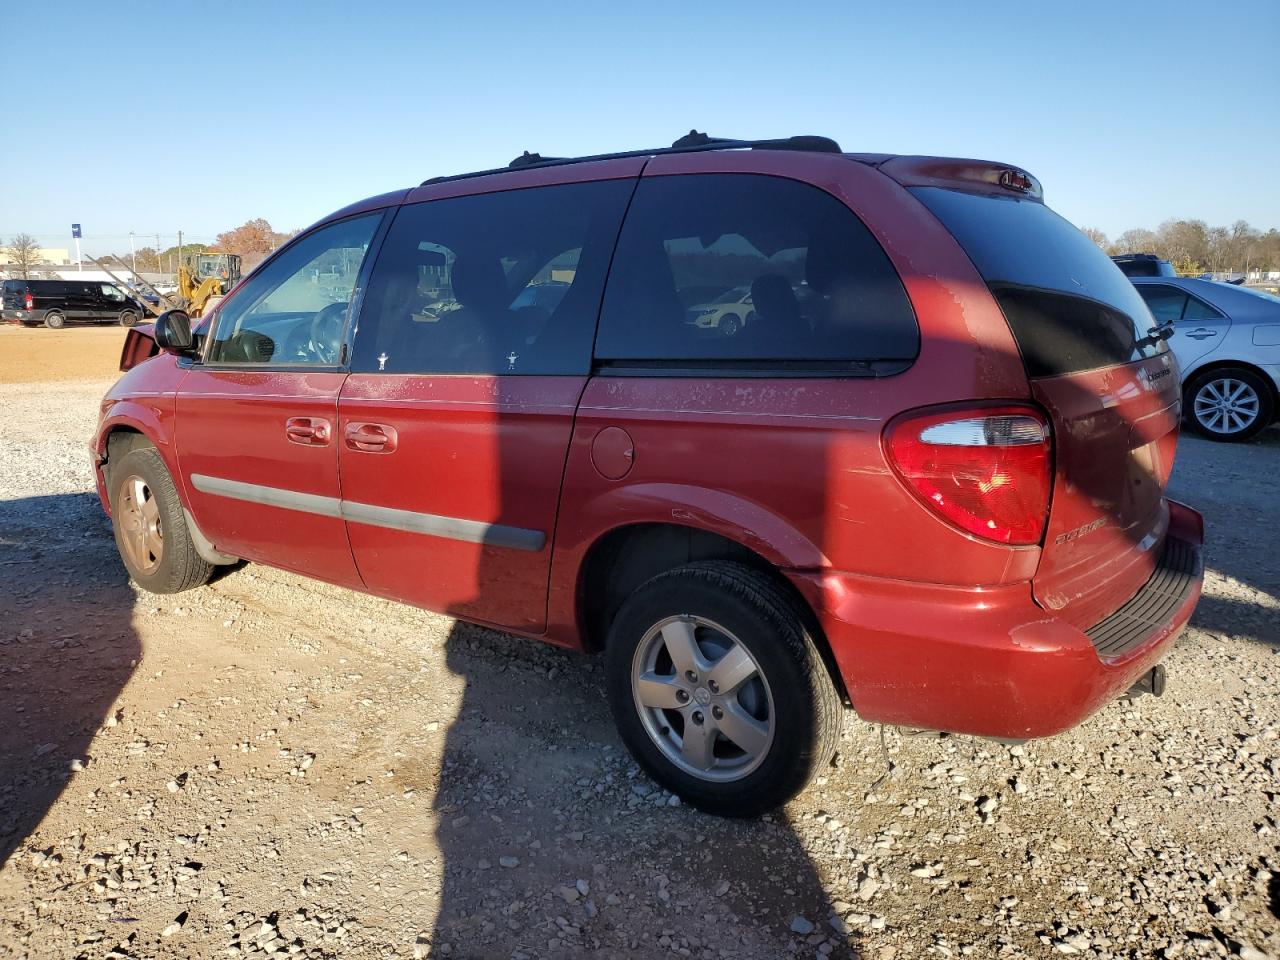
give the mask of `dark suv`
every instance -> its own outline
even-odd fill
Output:
[[[83,322],[96,323],[119,323],[125,326],[134,326],[145,314],[144,307],[137,299],[126,294],[113,284],[94,281],[64,280],[30,280],[12,279],[4,280],[0,297],[0,319],[32,326],[41,324],[51,328],[60,328],[69,323]]]
[[[1160,691],[1163,657],[1200,596],[1201,517],[1163,496],[1176,449],[1180,399],[1175,361],[1136,289],[1086,237],[1043,205],[1040,183],[1016,166],[967,160],[843,153],[831,140],[718,141],[695,135],[668,148],[568,161],[525,156],[508,168],[435,180],[353,204],[299,234],[241,283],[195,331],[178,311],[126,337],[122,377],[105,398],[92,448],[95,474],[126,568],[142,588],[167,594],[204,584],[216,565],[248,559],[605,657],[608,694],[622,738],[653,777],[694,805],[735,815],[758,813],[786,800],[829,761],[840,735],[844,704],[869,721],[1019,740],[1065,731],[1132,687]],[[753,318],[732,333],[688,323],[690,306],[746,289]]]
[[[1132,253],[1112,256],[1112,260],[1127,277],[1177,277],[1177,271],[1169,261],[1161,259],[1154,254],[1146,253]]]

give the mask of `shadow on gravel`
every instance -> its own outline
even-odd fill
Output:
[[[0,502],[0,866],[37,827],[72,775],[73,761],[89,762],[89,746],[140,658],[140,641],[132,626],[134,596],[119,560],[109,526],[94,493],[30,497]]]
[[[1207,584],[1191,623],[1204,629],[1247,638],[1272,647],[1280,646],[1280,569],[1275,562],[1274,521],[1276,510],[1273,478],[1280,467],[1280,428],[1270,428],[1252,442],[1241,444],[1216,443],[1184,430],[1169,494],[1189,501],[1204,513],[1206,530],[1205,568],[1235,583]]]
[[[640,772],[616,734],[603,689],[602,661],[459,622],[447,639],[447,666],[468,681],[459,712],[448,732],[436,806],[439,812],[438,845],[444,867],[439,913],[433,929],[431,956],[458,958],[692,955],[780,956],[800,941],[790,926],[797,914],[812,923],[815,941],[830,938],[831,901],[821,877],[783,811],[755,822],[719,818],[676,804]],[[839,946],[831,956],[851,956]]]

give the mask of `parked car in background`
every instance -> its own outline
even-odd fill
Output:
[[[696,304],[687,309],[687,322],[700,329],[714,330],[726,337],[734,336],[755,318],[752,305],[751,288],[743,286],[730,289],[710,302]]]
[[[92,465],[125,567],[142,589],[168,594],[204,584],[217,564],[249,559],[604,657],[605,686],[622,739],[651,776],[692,804],[724,814],[752,816],[784,802],[826,767],[838,744],[845,704],[869,721],[1008,739],[1049,736],[1079,723],[1126,690],[1162,690],[1162,660],[1200,596],[1202,519],[1164,496],[1179,433],[1176,365],[1139,294],[1088,238],[1046,207],[1036,178],[1007,164],[928,157],[846,154],[827,138],[721,142],[695,133],[667,148],[574,160],[525,157],[500,170],[440,179],[350,205],[291,239],[238,285],[194,333],[177,310],[126,336],[121,378],[102,402]],[[691,328],[686,313],[731,271],[747,281],[755,317],[730,338]],[[359,273],[351,304],[315,299],[310,272],[338,260]],[[549,315],[521,306],[551,267],[572,278]],[[422,322],[423,288],[448,290],[458,307]]]
[[[1131,277],[1177,277],[1177,271],[1169,261],[1163,260],[1154,254],[1146,253],[1132,253],[1113,256],[1111,258],[1125,275]]]
[[[126,294],[113,284],[87,281],[45,280],[4,280],[0,292],[0,319],[30,326],[41,325],[57,329],[68,323],[119,323],[125,326],[134,326],[146,314],[141,302]]]
[[[1196,278],[1160,277],[1133,277],[1132,281],[1160,325],[1171,325],[1170,346],[1178,360],[1183,382],[1184,412],[1199,434],[1218,441],[1243,441],[1252,438],[1275,421],[1280,401],[1280,297],[1241,286]]]

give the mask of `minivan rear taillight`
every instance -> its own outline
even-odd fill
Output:
[[[30,311],[34,309],[34,303],[32,294],[28,292],[24,297],[24,310]]]
[[[917,497],[940,517],[974,535],[1004,544],[1027,545],[1040,542],[1047,519],[1052,482],[1052,440],[1045,417],[1030,407],[1010,406],[912,413],[891,422],[885,433],[885,448],[892,467]]]

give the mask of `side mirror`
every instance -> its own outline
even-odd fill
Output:
[[[173,309],[163,312],[156,320],[154,330],[155,341],[162,350],[181,356],[190,356],[194,351],[194,338],[191,328],[191,318],[184,310]]]

